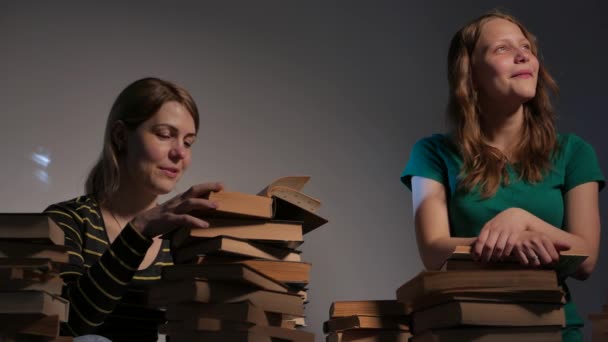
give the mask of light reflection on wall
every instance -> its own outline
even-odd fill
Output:
[[[51,153],[47,148],[43,147],[38,147],[35,152],[33,152],[31,156],[31,160],[36,164],[35,168],[33,172],[35,177],[41,182],[48,185],[51,181],[50,177],[47,171],[47,167],[51,164]]]

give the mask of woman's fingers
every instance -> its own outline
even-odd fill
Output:
[[[571,248],[571,244],[569,242],[563,241],[558,241],[554,243],[555,248],[559,251],[565,251],[570,249]]]
[[[147,236],[153,237],[167,233],[179,227],[186,226],[197,228],[206,228],[210,225],[203,219],[190,215],[191,212],[204,212],[216,209],[217,204],[207,199],[210,192],[215,191],[219,191],[223,189],[223,184],[218,182],[211,182],[194,185],[185,192],[177,196],[157,207],[151,209],[133,219],[132,223]]]
[[[479,258],[477,259],[482,258],[486,242],[489,235],[489,230],[487,227],[487,223],[481,230],[479,235],[477,238],[476,242],[473,246],[473,249],[474,257]]]
[[[534,266],[539,266],[542,264],[550,264],[552,261],[550,254],[542,243],[533,243],[530,253],[533,263]]]
[[[167,214],[162,217],[149,223],[146,228],[146,235],[153,237],[166,234],[174,230],[182,227],[195,228],[208,228],[209,224],[208,222],[199,218],[186,214]]]
[[[210,224],[206,221],[200,218],[190,215],[186,214],[182,214],[180,215],[174,215],[173,218],[174,216],[175,227],[179,227],[200,228],[208,228]]]
[[[512,234],[509,234],[505,232],[502,232],[499,236],[496,242],[493,253],[492,260],[498,260],[496,261],[504,259],[502,258],[506,256],[509,254],[505,254],[506,245]]]
[[[478,250],[482,250],[480,261],[486,262],[490,260],[494,261],[503,259],[510,256],[515,258],[523,265],[534,267],[556,263],[559,259],[559,250],[564,247],[559,244],[555,244],[547,237],[541,233],[533,232],[526,232],[513,234],[504,231],[500,232],[490,232],[487,236],[486,242],[477,240],[473,247]],[[488,254],[491,250],[491,259],[488,259]]]
[[[202,211],[207,211],[212,210],[217,208],[217,204],[209,200],[202,198],[189,198],[184,200],[176,206],[173,212],[176,214],[184,214],[189,213],[195,211],[199,212]]]
[[[525,255],[528,262],[527,265],[530,266],[535,266],[540,265],[539,260],[539,258],[537,254],[534,250],[529,242],[523,244],[523,251]]]
[[[539,240],[541,241],[536,242],[542,250],[539,250],[539,256],[543,264],[549,264],[556,263],[559,259],[559,254],[553,243],[548,239],[548,238],[544,237]]]
[[[528,265],[529,263],[528,257],[525,252],[522,245],[514,248],[513,252],[518,261],[523,265]]]
[[[191,198],[208,197],[210,192],[215,192],[223,190],[223,184],[219,182],[211,182],[207,183],[203,183],[194,185],[181,195],[182,199]]]
[[[514,252],[517,245],[520,234],[510,234],[505,244],[505,247],[503,252],[503,256],[507,257],[512,255]]]
[[[497,241],[502,232],[499,231],[497,232],[491,232],[488,235],[487,239],[484,244],[481,259],[482,262],[489,262],[492,258],[496,244]]]
[[[538,255],[536,251],[533,247],[532,241],[528,238],[529,239],[521,240],[518,242],[513,250],[514,254],[521,264],[525,266],[536,267],[540,266],[540,263]]]

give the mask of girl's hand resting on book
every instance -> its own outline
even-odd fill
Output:
[[[483,262],[487,262],[491,260],[500,260],[504,257],[509,256],[519,238],[520,234],[527,230],[532,214],[520,208],[509,208],[500,213],[487,222],[481,230],[477,240],[473,245],[472,250],[474,257]]]
[[[570,246],[557,246],[545,235],[541,233],[532,231],[525,231],[517,235],[518,238],[514,243],[511,255],[515,257],[522,265],[528,265],[533,267],[537,267],[543,265],[556,264],[559,260],[559,251],[569,249]]]
[[[136,217],[131,221],[131,225],[143,235],[152,238],[170,232],[177,228],[184,226],[195,228],[206,228],[209,226],[208,222],[189,214],[193,211],[199,212],[217,209],[217,204],[208,200],[209,193],[219,191],[223,189],[222,183],[205,183],[195,185],[186,191],[172,198],[164,203],[146,211]]]

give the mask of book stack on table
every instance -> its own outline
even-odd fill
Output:
[[[409,317],[406,313],[405,306],[401,303],[391,300],[369,300],[365,301],[341,301],[333,302],[330,308],[330,319],[324,322],[323,329],[326,334],[326,342],[344,342],[348,341],[367,342],[408,342],[411,335],[409,327]]]
[[[471,259],[469,247],[459,246],[441,271],[423,271],[400,287],[397,291],[397,300],[405,305],[407,312],[411,314],[411,326],[413,334],[412,342],[467,341],[483,342],[518,341],[561,341],[561,329],[565,324],[564,305],[566,301],[564,293],[557,280],[561,272],[570,272],[586,258],[575,253],[565,253],[560,257],[560,261],[554,269],[535,269],[519,265],[513,260],[494,264],[490,263],[482,264]]]
[[[0,341],[71,341],[71,337],[59,337],[60,323],[68,320],[69,302],[61,297],[63,282],[59,275],[60,264],[68,262],[68,252],[64,245],[65,239],[62,229],[45,214],[33,213],[7,213],[0,216]]]
[[[161,284],[150,290],[150,304],[166,308],[168,323],[161,327],[161,332],[169,336],[175,342],[202,339],[206,341],[314,341],[314,334],[299,330],[305,323],[304,305],[307,301],[307,289],[311,264],[303,262],[298,248],[304,241],[304,235],[324,224],[326,220],[314,213],[321,203],[299,192],[309,177],[286,177],[273,183],[257,195],[235,192],[219,192],[210,194],[209,199],[219,204],[217,210],[195,214],[208,222],[210,227],[202,229],[181,229],[163,237],[171,240],[171,247],[175,265],[163,268]]]

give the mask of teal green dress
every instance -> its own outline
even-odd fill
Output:
[[[594,150],[590,144],[574,134],[558,135],[558,149],[552,158],[552,168],[547,172],[542,181],[534,184],[521,180],[511,165],[507,166],[510,182],[506,185],[502,184],[493,197],[484,200],[477,190],[466,192],[458,187],[459,175],[462,164],[462,159],[459,153],[450,142],[448,136],[437,134],[420,140],[414,145],[409,160],[401,177],[402,182],[411,190],[411,177],[419,176],[435,180],[443,184],[447,191],[450,232],[452,237],[476,237],[485,223],[504,210],[513,207],[522,208],[552,225],[564,229],[564,197],[567,192],[578,185],[589,182],[598,182],[601,190],[604,185],[604,179]],[[580,329],[583,325],[583,319],[578,313],[568,294],[568,302],[565,306],[566,327],[563,331],[564,341],[583,341]]]

